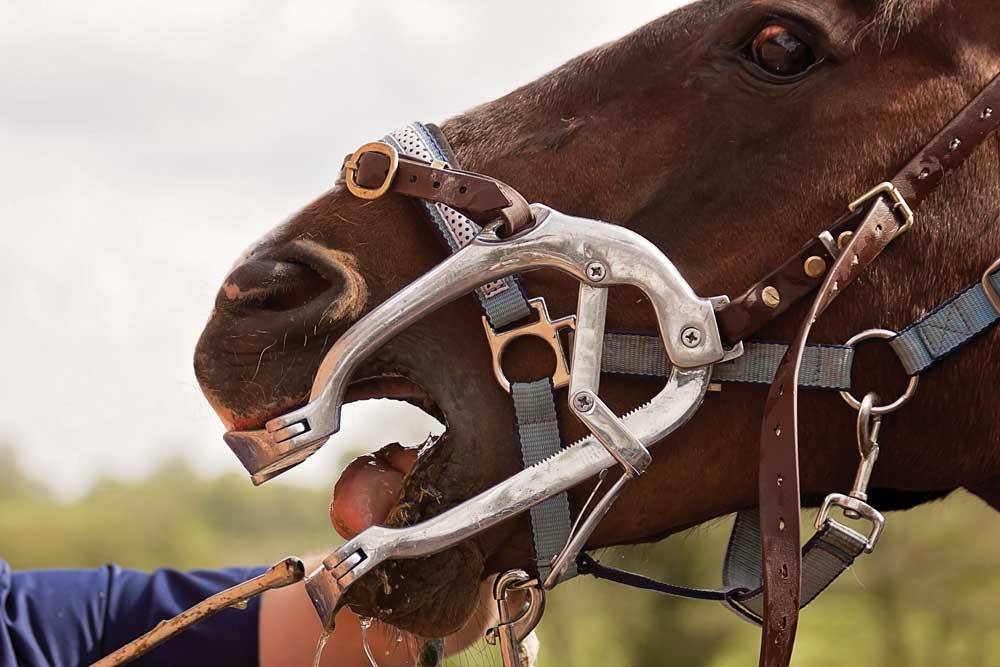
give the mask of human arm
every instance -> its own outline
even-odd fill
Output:
[[[303,583],[265,593],[260,614],[259,651],[261,667],[295,667],[311,665],[316,645],[322,630],[319,619],[307,595]],[[335,629],[324,652],[321,667],[370,667],[370,663],[364,653],[358,617],[345,608],[337,616]],[[414,657],[421,647],[422,640],[406,634],[400,634],[394,629],[376,622],[368,631],[369,645],[380,667],[411,667],[414,663]],[[450,655],[461,651],[482,637],[492,618],[492,599],[490,586],[484,584],[481,595],[481,609],[461,631],[446,639],[446,651]],[[319,558],[307,563],[307,571],[319,564]]]

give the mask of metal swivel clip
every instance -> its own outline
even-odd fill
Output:
[[[499,616],[499,624],[487,631],[485,639],[491,645],[499,645],[504,667],[520,667],[533,664],[533,659],[522,642],[527,638],[539,623],[543,614],[545,605],[545,594],[537,581],[521,570],[511,570],[499,576],[495,582],[493,595],[496,602]]]
[[[884,516],[867,503],[867,492],[871,476],[880,451],[878,440],[881,428],[882,416],[873,412],[879,399],[875,393],[868,393],[860,404],[857,425],[857,438],[860,461],[850,495],[832,494],[825,499],[816,520],[816,530],[822,530],[827,521],[834,521],[829,517],[833,507],[841,507],[846,518],[854,520],[864,519],[870,522],[872,527],[866,541],[865,553],[872,553],[884,527]]]

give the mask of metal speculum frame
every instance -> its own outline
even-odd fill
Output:
[[[602,222],[569,216],[544,206],[534,205],[535,225],[515,237],[501,239],[488,227],[474,241],[393,296],[356,323],[328,352],[314,379],[308,405],[267,422],[263,430],[226,433],[226,441],[259,485],[307,458],[339,430],[341,410],[346,391],[356,369],[388,340],[436,309],[495,279],[543,268],[556,269],[569,274],[599,293],[614,285],[632,285],[642,290],[652,303],[666,354],[679,373],[687,369],[701,369],[740,354],[740,348],[728,351],[723,346],[714,311],[723,301],[698,297],[669,260],[658,248],[632,230]],[[575,355],[574,364],[600,369],[599,355],[595,365],[584,360],[589,355]],[[589,385],[596,381],[588,371]],[[592,277],[600,265],[599,279]],[[577,337],[588,335],[578,328]],[[599,354],[599,344],[592,348]]]
[[[351,377],[360,364],[392,337],[441,306],[468,293],[486,282],[536,269],[553,268],[574,276],[581,282],[569,397],[572,412],[593,434],[436,517],[406,528],[371,527],[331,554],[307,580],[307,590],[325,625],[330,628],[348,587],[386,560],[419,557],[441,552],[603,472],[621,466],[623,474],[580,524],[556,562],[564,564],[574,558],[628,481],[642,473],[652,460],[647,449],[687,421],[699,408],[710,383],[713,364],[739,355],[743,348],[724,349],[714,313],[728,301],[724,298],[700,299],[660,250],[633,231],[606,223],[569,216],[541,205],[532,207],[538,223],[512,238],[499,238],[492,227],[484,230],[475,241],[393,296],[354,325],[329,351],[315,378],[309,404],[268,423],[263,431],[227,434],[241,460],[262,464],[249,470],[260,483],[306,458],[339,429],[342,403]],[[664,388],[647,404],[620,418],[598,398],[608,287],[628,284],[642,290],[653,306],[663,347],[673,366]],[[560,582],[564,568],[556,567],[543,584],[547,590]]]

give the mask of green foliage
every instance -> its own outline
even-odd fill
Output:
[[[26,478],[7,455],[0,458],[0,555],[17,568],[89,567],[112,561],[141,570],[164,566],[186,568],[272,562],[285,555],[327,550],[340,541],[328,526],[328,493],[272,484],[254,489],[242,475],[202,480],[180,461],[166,464],[147,479],[135,482],[101,480],[85,497],[68,504],[57,503],[43,486]],[[900,667],[955,665],[1000,667],[1000,626],[992,615],[992,603],[1000,597],[1000,573],[992,566],[1000,548],[1000,516],[970,495],[959,493],[946,500],[888,518],[887,531],[876,553],[847,574],[802,615],[795,667],[840,667],[846,664]],[[679,601],[581,578],[552,593],[540,632],[543,666],[724,667],[755,664],[759,636],[757,630],[716,604]],[[610,550],[598,555],[605,562],[691,585],[716,586],[729,524],[728,519],[677,536],[657,545]],[[499,665],[493,653],[478,647],[450,661],[450,665]]]
[[[111,562],[138,569],[215,567],[273,562],[284,556],[328,549],[342,542],[331,529],[327,515],[329,493],[273,484],[255,490],[245,476],[228,475],[209,480],[200,478],[182,461],[167,462],[145,480],[130,482],[99,480],[87,495],[70,504],[59,503],[24,477],[7,455],[2,479],[4,491],[0,496],[0,553],[14,568],[91,567]],[[11,493],[9,489],[24,489],[26,493]]]

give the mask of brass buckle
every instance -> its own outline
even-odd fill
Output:
[[[1000,293],[994,285],[991,280],[992,275],[1000,271],[1000,258],[983,273],[982,283],[986,297],[1000,316]]]
[[[867,202],[883,194],[887,194],[894,202],[894,210],[898,213],[902,215],[904,222],[896,234],[897,237],[910,229],[913,225],[915,218],[915,214],[897,187],[892,182],[883,182],[856,200],[849,204],[848,209],[852,212],[856,211]]]
[[[388,192],[398,171],[399,165],[399,154],[395,148],[382,142],[373,142],[361,146],[344,164],[345,179],[348,190],[356,197],[367,200],[378,199]],[[356,176],[360,159],[364,154],[370,152],[379,153],[389,158],[390,164],[385,180],[382,185],[377,188],[367,188],[357,183]]]
[[[482,318],[485,331],[492,355],[494,374],[499,384],[509,393],[512,385],[505,375],[502,368],[502,357],[507,346],[515,340],[525,336],[535,336],[548,343],[556,358],[556,366],[551,379],[555,389],[564,388],[570,384],[571,374],[568,360],[559,335],[563,329],[575,329],[576,317],[570,316],[553,321],[548,312],[546,303],[543,298],[530,299],[528,303],[538,314],[538,321],[511,330],[500,332],[494,331],[486,317]]]

